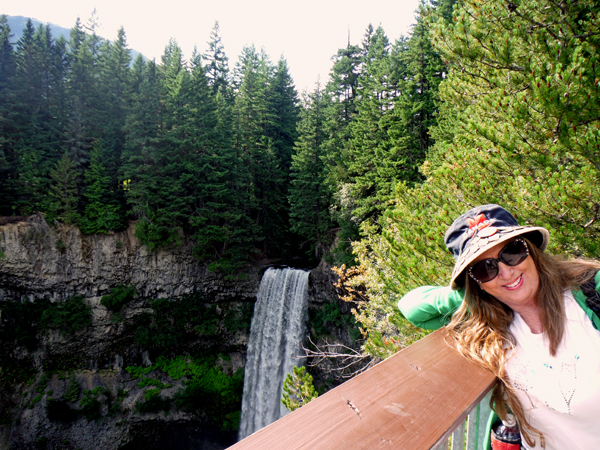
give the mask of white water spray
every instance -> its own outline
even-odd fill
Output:
[[[264,273],[259,289],[251,325],[247,354],[242,405],[242,412],[239,436],[240,440],[282,417],[289,412],[281,403],[282,388],[287,373],[291,372],[294,365],[300,366],[301,362],[295,357],[300,354],[300,345],[304,336],[308,281],[308,272],[291,268],[279,269],[270,268]]]

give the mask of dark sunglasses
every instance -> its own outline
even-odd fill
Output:
[[[498,263],[501,262],[508,266],[516,266],[522,263],[528,257],[529,253],[527,245],[523,239],[519,238],[503,247],[499,253],[498,258],[488,258],[478,262],[468,268],[468,273],[477,283],[486,283],[496,278],[499,272]]]

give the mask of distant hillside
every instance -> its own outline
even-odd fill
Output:
[[[24,29],[29,18],[22,16],[11,16],[7,15],[8,25],[10,26],[12,37],[11,42],[16,43],[21,38]],[[53,36],[56,40],[62,34],[68,42],[70,38],[70,29],[66,28],[50,23],[42,22],[31,17],[31,21],[36,29],[40,24],[49,25]],[[131,51],[132,63],[140,52],[130,49]],[[117,30],[114,30],[116,35]]]

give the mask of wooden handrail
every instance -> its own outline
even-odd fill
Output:
[[[440,329],[368,370],[230,447],[229,450],[277,450],[308,449],[313,450],[354,449],[379,449],[386,448],[415,450],[436,448],[443,443],[495,384],[495,377],[467,360],[445,342],[446,329]]]

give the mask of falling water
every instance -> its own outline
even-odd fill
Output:
[[[300,354],[300,345],[304,334],[308,278],[308,272],[291,268],[279,269],[270,268],[264,273],[259,289],[251,326],[245,372],[241,421],[239,437],[241,439],[268,425],[289,412],[281,403],[282,387],[287,373],[291,372],[294,365],[299,366],[300,362],[294,357]]]

